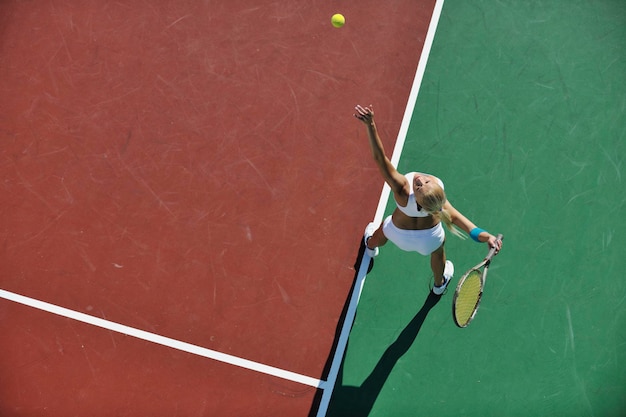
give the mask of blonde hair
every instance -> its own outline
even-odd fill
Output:
[[[434,219],[444,223],[448,230],[453,234],[461,239],[465,239],[466,237],[458,227],[453,224],[451,216],[449,212],[443,208],[443,206],[447,200],[445,192],[441,186],[437,185],[429,188],[423,192],[423,203],[422,207],[432,215]]]

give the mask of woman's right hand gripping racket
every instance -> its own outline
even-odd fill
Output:
[[[466,272],[461,278],[456,288],[453,300],[453,317],[456,325],[462,328],[467,327],[476,314],[480,303],[485,283],[488,270],[493,257],[496,253],[496,248],[491,248],[484,260]],[[499,234],[496,240],[503,240],[503,235]]]

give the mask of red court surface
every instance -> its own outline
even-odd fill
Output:
[[[7,1],[0,3],[0,169],[2,174],[1,259],[0,289],[95,317],[322,381],[332,355],[337,327],[354,278],[359,236],[375,211],[382,184],[372,163],[361,125],[351,117],[355,103],[373,104],[384,117],[379,125],[390,151],[399,129],[435,1],[402,1],[389,4],[368,0],[357,3],[294,1],[135,1],[107,2],[69,0],[33,2]],[[0,416],[306,416],[314,413],[317,388],[177,350],[0,298]],[[348,18],[345,28],[334,29],[329,17],[338,11]]]

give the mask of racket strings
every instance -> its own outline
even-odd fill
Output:
[[[468,324],[474,314],[480,299],[481,293],[481,276],[479,271],[474,270],[465,279],[458,291],[455,304],[455,317],[458,324],[462,326]]]

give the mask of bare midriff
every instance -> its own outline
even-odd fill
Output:
[[[400,229],[409,230],[422,230],[429,229],[437,225],[438,221],[432,216],[422,217],[412,217],[408,216],[398,209],[395,209],[392,215],[392,220],[395,226]]]

